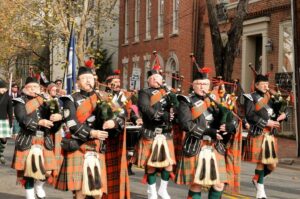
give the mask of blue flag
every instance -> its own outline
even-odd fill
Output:
[[[68,59],[67,76],[67,94],[72,94],[72,91],[75,90],[76,90],[76,60],[75,43],[75,35],[73,27],[72,29],[69,44],[68,55]]]

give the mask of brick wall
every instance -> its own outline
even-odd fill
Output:
[[[193,21],[193,4],[191,0],[187,1],[180,1],[179,16],[179,31],[178,35],[172,35],[172,15],[173,1],[165,0],[164,30],[164,34],[163,38],[157,38],[158,8],[158,0],[152,0],[151,36],[151,40],[145,41],[146,33],[146,0],[141,0],[140,28],[139,32],[140,32],[139,42],[135,43],[134,40],[134,1],[129,1],[129,41],[128,45],[124,45],[124,21],[125,23],[124,14],[124,1],[121,1],[120,6],[120,33],[119,35],[120,39],[119,58],[120,68],[122,71],[122,60],[125,56],[129,58],[129,71],[128,75],[131,76],[132,68],[132,57],[136,55],[140,57],[139,66],[142,70],[142,74],[141,87],[143,87],[143,79],[145,71],[144,70],[144,63],[143,56],[146,54],[152,54],[153,50],[156,50],[160,56],[162,56],[164,63],[161,65],[166,65],[166,64],[171,52],[175,53],[177,55],[179,62],[180,74],[185,76],[185,81],[190,82],[191,80],[191,63],[189,55],[193,49],[192,37],[193,37],[192,31]],[[185,90],[188,90],[189,85],[186,83],[183,85]],[[155,58],[152,55],[151,64]]]
[[[120,6],[120,32],[119,36],[120,40],[119,58],[120,68],[122,71],[122,59],[125,57],[129,58],[128,66],[129,66],[128,76],[131,76],[132,66],[132,57],[136,55],[140,57],[139,66],[142,70],[141,78],[144,77],[144,63],[143,57],[146,53],[151,54],[154,49],[163,57],[163,65],[165,65],[169,57],[171,52],[173,52],[177,55],[179,62],[180,74],[184,75],[187,82],[191,81],[192,72],[191,67],[191,62],[188,54],[193,51],[194,47],[193,40],[193,5],[195,1],[190,0],[184,1],[180,1],[179,34],[177,35],[171,35],[172,31],[172,16],[173,0],[165,0],[164,37],[157,39],[157,28],[158,0],[152,0],[151,38],[149,41],[145,41],[146,23],[146,0],[141,0],[140,24],[139,29],[140,34],[138,43],[134,43],[134,21],[135,1],[129,0],[129,41],[128,45],[124,45],[124,1],[121,1]],[[270,16],[269,29],[269,38],[272,39],[274,48],[272,52],[267,55],[267,64],[269,69],[272,63],[274,67],[273,71],[274,73],[278,71],[278,59],[279,23],[291,19],[290,0],[278,0],[276,1],[270,0],[250,1],[248,8],[248,14],[247,18],[254,18],[264,16]],[[210,66],[214,67],[214,63],[213,56],[209,25],[208,22],[207,11],[205,11],[204,20],[203,18],[205,35],[204,44],[204,66]],[[241,41],[240,43],[239,52],[235,60],[234,68],[232,77],[241,79],[242,52]],[[229,30],[230,26],[230,23],[222,23],[220,26],[222,32]],[[229,22],[235,14],[235,9],[228,10]],[[183,85],[186,91],[189,86],[187,83]],[[203,5],[205,1],[198,0]],[[143,88],[143,80],[142,78],[141,83]],[[233,0],[229,1],[232,2],[236,2]],[[152,61],[154,59],[152,55]]]

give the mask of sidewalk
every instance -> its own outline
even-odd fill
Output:
[[[287,168],[300,171],[300,157],[297,157],[297,145],[296,140],[295,140],[284,138],[279,137],[278,140],[279,162],[278,167],[285,168]]]

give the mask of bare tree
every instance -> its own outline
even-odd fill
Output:
[[[248,0],[240,0],[237,7],[236,14],[231,23],[231,29],[227,32],[228,40],[224,47],[221,36],[219,27],[217,14],[215,0],[206,0],[210,27],[212,40],[214,60],[215,64],[216,74],[223,76],[225,80],[231,80],[233,69],[234,59],[235,61],[236,50],[238,47],[240,39],[243,29],[243,22],[247,14],[246,9],[247,11]]]

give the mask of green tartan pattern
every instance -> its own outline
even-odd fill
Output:
[[[262,134],[254,137],[249,134],[248,135],[247,140],[247,144],[245,147],[245,151],[244,160],[247,161],[256,163],[260,163],[262,159],[262,146],[264,138],[264,133],[270,133],[268,132],[263,132]],[[278,138],[274,137],[275,143],[275,149],[277,155],[278,153],[278,148],[277,139]]]
[[[73,191],[82,190],[83,172],[84,155],[86,151],[99,151],[100,145],[96,146],[94,141],[88,141],[88,142],[82,145],[81,145],[80,149],[74,152],[69,152],[65,154],[63,162],[59,173],[57,182],[55,186],[55,188],[65,191]],[[107,194],[107,179],[106,172],[105,155],[103,154],[98,153],[100,162],[101,172],[101,178],[103,185],[102,191]],[[92,149],[93,147],[93,150],[89,150]]]
[[[193,184],[195,172],[197,167],[198,159],[199,154],[191,157],[183,156],[182,157],[179,163],[176,170],[175,183],[180,184],[190,185]],[[225,158],[215,150],[215,152],[217,163],[219,174],[220,182],[225,183],[227,182],[227,176]]]
[[[25,170],[26,160],[28,156],[30,149],[22,151],[18,150],[15,149],[11,167],[16,170],[22,171]],[[56,160],[54,155],[53,151],[48,150],[43,147],[44,166],[46,171],[56,170],[57,168]],[[32,145],[36,144],[44,146],[43,145],[44,138],[33,137],[32,141]]]
[[[8,119],[4,119],[6,120],[0,120],[0,138],[6,138],[11,137],[12,134],[11,129],[9,125],[9,123]]]

